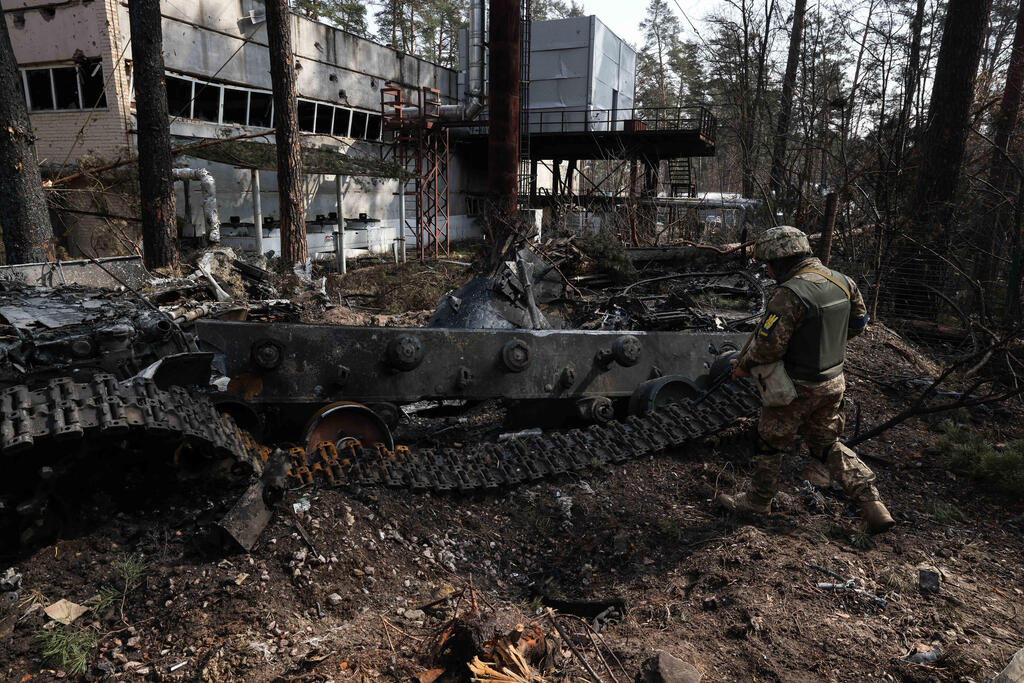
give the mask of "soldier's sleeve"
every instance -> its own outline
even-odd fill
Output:
[[[802,321],[806,312],[805,306],[789,288],[778,287],[769,302],[766,313],[759,326],[754,332],[751,343],[738,361],[738,366],[748,372],[751,367],[776,362],[784,357],[791,337]]]
[[[847,339],[852,338],[862,333],[866,327],[869,320],[868,314],[864,299],[855,283],[851,278],[846,278],[850,286],[851,300],[850,316],[848,326]]]

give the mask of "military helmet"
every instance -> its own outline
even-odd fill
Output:
[[[799,255],[809,255],[813,253],[807,236],[803,231],[791,226],[779,226],[765,230],[756,241],[753,255],[755,260],[762,262],[767,262]]]

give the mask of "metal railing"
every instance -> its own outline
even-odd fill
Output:
[[[591,109],[563,109],[548,111],[530,111],[529,116],[529,133],[557,133],[619,131],[630,132],[657,131],[696,131],[703,138],[710,142],[715,141],[717,119],[706,107],[668,107],[664,108],[637,108],[629,110]]]

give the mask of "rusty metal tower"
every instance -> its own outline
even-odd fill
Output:
[[[419,258],[448,256],[450,250],[449,173],[450,144],[447,127],[439,125],[441,107],[440,90],[424,87],[418,93],[418,102],[406,101],[401,86],[388,82],[381,90],[381,100],[384,128],[392,134],[391,150],[397,163],[408,174],[406,179],[401,179],[404,222],[402,227],[403,235],[408,227],[416,237]]]

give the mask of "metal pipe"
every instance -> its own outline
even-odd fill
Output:
[[[260,169],[250,169],[251,178],[250,189],[252,195],[253,211],[255,230],[254,234],[255,240],[255,249],[258,256],[262,258],[264,254],[263,235],[263,219],[261,202]]]
[[[188,228],[186,236],[191,237],[195,237],[195,230],[192,221],[190,184],[187,180],[183,182],[184,211]]]
[[[484,44],[485,22],[485,0],[470,0],[469,17],[469,57],[467,85],[465,100],[458,104],[440,106],[440,117],[444,120],[471,120],[477,117],[483,107],[484,87],[484,72],[485,52]]]
[[[217,205],[215,180],[208,170],[201,168],[177,168],[172,170],[172,176],[175,181],[195,180],[200,182],[200,186],[203,197],[203,210],[207,225],[207,240],[215,243],[220,241],[220,224]]]
[[[399,179],[399,234],[403,237],[405,236],[406,224],[405,190],[405,185],[406,181],[403,179]]]
[[[342,186],[344,178],[340,174],[336,174],[335,184],[336,200],[336,208],[338,224],[338,229],[336,233],[336,243],[335,243],[337,271],[341,274],[346,274],[347,270],[344,221],[343,212],[343,199]]]

